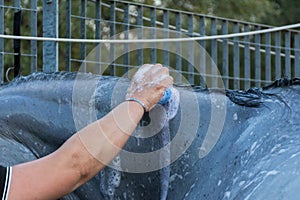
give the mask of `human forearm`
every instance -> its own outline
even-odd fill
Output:
[[[89,125],[80,131],[76,134],[80,139],[82,143],[88,152],[95,158],[105,165],[109,164],[111,160],[115,157],[122,148],[136,127],[143,115],[144,111],[142,107],[138,103],[130,101],[126,101],[119,105],[103,118]]]
[[[103,118],[89,125],[78,132],[65,143],[61,148],[66,150],[60,152],[63,153],[68,150],[71,161],[65,164],[74,163],[70,166],[66,167],[67,168],[73,169],[75,177],[77,175],[78,179],[74,183],[74,188],[79,186],[97,174],[102,169],[111,162],[111,161],[120,151],[136,127],[144,112],[142,107],[135,102],[127,101],[119,105]],[[72,152],[67,149],[73,148]]]

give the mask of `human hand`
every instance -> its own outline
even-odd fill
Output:
[[[146,106],[146,111],[150,111],[157,103],[163,95],[163,94],[167,87],[171,86],[173,83],[173,78],[169,74],[169,68],[164,67],[160,64],[150,65],[152,64],[144,64],[136,73],[133,78],[130,86],[127,92],[126,99],[134,98],[142,102]]]

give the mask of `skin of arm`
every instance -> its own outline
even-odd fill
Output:
[[[9,200],[36,200],[57,199],[73,191],[96,175],[102,169],[118,154],[127,141],[142,117],[144,113],[144,108],[138,103],[134,101],[125,101],[119,105],[104,117],[90,124],[71,137],[57,150],[49,155],[37,160],[13,166],[9,196]],[[158,102],[166,88],[173,84],[173,79],[169,75],[169,70],[161,65],[157,64],[155,65],[143,65],[137,73],[139,75],[133,78],[133,79],[126,98],[136,98],[144,102],[148,112]],[[89,152],[78,135],[93,135],[97,134],[97,157],[101,157],[97,159]],[[142,86],[144,90],[137,89]]]
[[[13,166],[13,170],[9,199],[17,200],[20,199],[56,199],[69,193],[96,175],[96,174],[106,166],[90,155],[76,134],[70,138],[55,152],[43,158],[30,162]],[[104,163],[109,162],[113,159],[124,145],[130,136],[128,133],[132,133],[144,113],[143,107],[134,101],[126,101],[119,105],[103,118],[89,125],[80,131],[85,133],[96,132],[104,137],[99,142],[99,146],[101,146],[101,154],[103,154],[103,159]],[[119,122],[123,121],[126,126],[120,127]]]

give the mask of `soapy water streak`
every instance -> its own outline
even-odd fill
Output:
[[[169,124],[170,120],[174,118],[178,112],[180,99],[179,93],[176,89],[171,87],[169,90],[171,94],[170,98],[167,102],[163,104],[163,106],[166,112],[166,120],[162,129],[158,134],[159,134],[160,141],[162,144],[162,146],[167,146],[170,142],[170,129]],[[167,197],[170,180],[170,164],[169,166],[170,160],[171,162],[170,156],[171,158],[170,153],[171,153],[169,148],[168,148],[163,151],[161,151],[160,158],[159,157],[162,168],[160,170],[160,183],[161,189],[160,198],[161,200],[165,200]],[[166,165],[164,163],[168,164],[166,167],[162,167]]]
[[[114,200],[115,192],[116,188],[120,185],[121,181],[121,173],[120,171],[113,168],[107,167],[100,172],[100,189],[101,193],[103,196],[104,200]],[[116,168],[120,168],[121,166],[121,162],[120,157],[119,155],[115,157],[115,159],[110,163]]]

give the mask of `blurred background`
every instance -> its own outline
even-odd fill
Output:
[[[45,22],[44,6],[57,1],[58,19],[57,37],[63,38],[102,39],[107,39],[116,34],[139,26],[169,27],[185,32],[189,37],[252,31],[290,24],[294,24],[299,22],[300,1],[296,0],[176,0],[145,0],[123,1],[96,0],[60,1],[43,0],[35,1],[26,0],[16,1],[0,0],[0,12],[4,17],[0,23],[0,33],[8,35],[36,36],[43,37],[46,30],[43,26]],[[298,36],[300,28],[268,35],[241,37],[226,40],[210,41],[201,44],[211,55],[226,79],[225,84],[227,88],[246,89],[253,86],[263,86],[278,78],[285,77],[290,78],[298,76]],[[5,72],[16,65],[16,54],[21,55],[19,59],[20,74],[26,75],[35,71],[42,71],[45,64],[43,57],[43,42],[36,42],[28,40],[23,40],[19,43],[20,47],[16,50],[19,41],[11,39],[0,40],[0,52],[2,40],[4,53],[0,59],[4,66],[4,73],[8,76],[2,80],[13,79],[13,71]],[[58,44],[58,70],[77,71],[88,53],[95,48],[95,44],[69,43],[63,42]],[[142,57],[136,51],[129,54],[130,66],[148,62],[159,62],[164,59],[162,53],[158,51],[154,60],[147,56],[142,56],[143,60],[138,61],[137,57]],[[183,60],[178,63],[175,55],[170,55],[166,64],[175,66],[180,65],[180,70],[184,71],[188,70],[189,61]],[[103,74],[120,76],[123,72],[122,65],[120,69],[108,70]],[[200,78],[192,71],[192,82],[196,85],[202,84]],[[148,55],[152,52],[145,49],[142,55]],[[291,57],[291,60],[286,60],[286,56]],[[15,15],[21,11],[21,16]],[[123,57],[119,63],[124,63]],[[166,20],[166,16],[168,21],[166,26]]]

